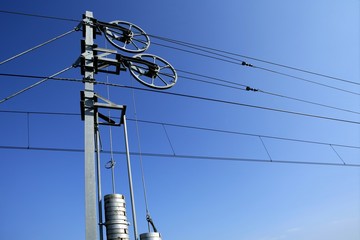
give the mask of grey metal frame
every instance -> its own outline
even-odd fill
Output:
[[[94,125],[95,127],[94,118],[94,84],[93,59],[93,46],[94,42],[93,38],[94,34],[93,23],[93,12],[86,11],[83,21],[84,28],[83,29],[85,37],[85,46],[83,54],[85,63],[84,62],[85,68],[84,77],[85,81],[84,102],[84,118],[85,160],[84,166],[85,176],[85,236],[86,240],[97,240],[97,235],[96,205],[95,166],[95,158],[94,153],[95,141],[94,137],[95,132]]]

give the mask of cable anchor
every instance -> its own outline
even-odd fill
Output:
[[[242,61],[242,65],[244,66],[253,67],[253,65],[244,61]]]

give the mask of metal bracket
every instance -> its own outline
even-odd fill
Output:
[[[126,68],[125,63],[121,54],[117,53],[117,51],[103,48],[96,48],[98,47],[94,48],[94,59],[93,57],[94,64],[95,70],[94,68],[95,73],[101,72],[120,75],[120,71],[126,71]]]
[[[110,23],[106,22],[102,22],[102,21],[97,20],[96,19],[95,24],[101,31],[105,31],[105,28],[108,27],[114,28],[118,30],[122,31],[126,33],[130,33],[132,31],[128,29],[117,25],[115,24]]]
[[[96,35],[101,35],[101,31],[99,28],[98,30],[97,21],[96,19],[91,17],[87,17],[87,16],[83,14],[83,19],[81,23],[83,31],[83,36],[85,39],[85,26],[89,26],[93,28],[93,39],[96,39]]]
[[[123,124],[123,121],[126,110],[126,105],[118,105],[103,97],[95,93],[94,94],[94,105],[95,115],[98,119],[95,119],[97,124],[101,125],[120,126]],[[81,108],[81,119],[84,120],[85,112],[85,103],[86,99],[85,96],[84,91],[81,91],[80,110]],[[116,110],[120,113],[118,117],[108,117],[107,115],[100,112],[103,109],[109,109]],[[102,120],[100,123],[99,119],[101,119]],[[101,102],[98,101],[101,100]]]

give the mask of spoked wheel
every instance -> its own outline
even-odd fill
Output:
[[[127,52],[138,53],[146,51],[150,44],[150,40],[147,34],[139,27],[131,23],[123,21],[113,21],[109,23],[115,26],[113,27],[105,27],[105,36],[112,45],[118,48]]]
[[[138,81],[146,86],[157,89],[167,89],[171,87],[176,83],[177,79],[177,75],[175,70],[172,65],[163,59],[157,56],[150,54],[138,54],[133,57],[139,61],[134,60],[134,61],[129,62],[129,69],[131,73]]]

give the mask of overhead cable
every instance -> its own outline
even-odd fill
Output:
[[[14,97],[19,95],[20,94],[33,88],[43,83],[48,80],[53,78],[73,68],[73,66],[70,66],[54,74],[39,81],[19,91],[12,94],[7,97],[3,98],[5,99],[0,100],[0,104]]]
[[[289,74],[283,73],[282,72],[269,69],[262,67],[256,66],[252,64],[245,62],[246,61],[236,59],[236,61],[234,60],[229,60],[228,57],[220,54],[212,53],[211,54],[219,55],[223,57],[222,58],[200,53],[193,51],[183,49],[167,45],[154,42],[152,42],[152,44],[157,45],[168,48],[184,52],[209,58],[224,62],[242,66],[246,66],[258,69],[276,74],[299,80],[302,81],[318,85],[324,87],[330,88],[336,90],[360,96],[360,93],[351,91],[344,89],[325,84],[321,83],[315,81],[300,77]]]
[[[213,48],[201,45],[183,41],[173,39],[159,36],[150,34],[148,34],[149,36],[165,41],[180,45],[199,50],[204,49],[211,50],[206,52],[219,52],[234,56],[236,56],[268,64],[285,68],[314,75],[339,81],[348,83],[356,85],[360,85],[360,83],[341,78],[335,77],[328,75],[298,68],[282,64],[277,63],[256,58],[245,55],[235,53],[215,48]]]
[[[222,82],[231,84],[236,86],[230,86],[225,84],[216,83],[200,79],[190,77],[181,75],[179,75],[180,78],[187,79],[193,81],[209,84],[230,88],[238,90],[247,91],[252,91],[279,97],[310,104],[328,108],[341,111],[357,114],[360,114],[360,112],[355,111],[347,109],[336,107],[324,104],[306,100],[302,99],[279,94],[257,89],[252,88],[246,85],[209,76],[195,73],[183,70],[177,70],[177,71],[189,74]],[[39,79],[46,78],[43,76],[28,75],[20,74],[0,73],[0,76],[18,77],[27,78],[32,78]],[[83,82],[83,79],[69,78],[49,77],[49,79],[54,80],[59,80],[77,82]],[[236,87],[237,86],[242,86],[244,88]]]
[[[12,14],[16,15],[20,15],[32,17],[44,18],[49,19],[65,21],[78,22],[82,21],[80,20],[73,19],[67,18],[58,17],[42,15],[26,13],[22,12],[10,11],[4,10],[0,10],[0,13]]]
[[[242,103],[231,101],[225,100],[206,97],[192,95],[181,93],[158,91],[151,89],[147,89],[139,87],[129,86],[98,81],[96,83],[100,85],[105,85],[122,88],[129,89],[133,89],[141,91],[153,92],[159,94],[169,95],[181,97],[194,99],[219,103],[246,107],[259,109],[278,112],[283,113],[297,115],[301,116],[321,119],[334,121],[353,124],[360,124],[360,122],[351,120],[336,118],[318,115],[300,112],[291,111],[289,110],[279,109],[261,106]],[[51,79],[54,75],[34,84],[35,86],[47,80]],[[71,82],[83,82],[83,80],[80,81],[72,79]],[[7,100],[13,96],[4,99],[0,101],[0,103]],[[19,92],[25,91],[29,89],[27,88]],[[56,74],[63,73],[60,72]],[[65,81],[67,80],[62,80]],[[29,86],[32,87],[34,86]]]
[[[360,123],[360,122],[356,121],[343,119],[324,116],[306,113],[274,108],[267,107],[255,105],[247,104],[231,101],[219,99],[205,97],[186,94],[170,92],[164,92],[156,91],[151,89],[147,89],[136,87],[124,86],[115,84],[111,84],[112,86],[117,87],[132,89],[134,89],[142,91],[155,92],[159,94],[169,95],[188,98],[201,100],[206,101],[215,102],[219,103],[245,107],[254,108],[265,110],[278,112],[308,117],[321,119],[334,121],[359,125]],[[96,82],[100,85],[102,83]]]
[[[37,49],[50,43],[63,37],[72,33],[76,31],[80,28],[76,27],[74,29],[67,32],[49,40],[43,43],[33,47],[12,57],[9,58],[1,62],[0,61],[0,65],[4,64],[5,63],[15,59],[25,54]]]
[[[328,105],[315,102],[302,99],[291,97],[279,94],[274,93],[261,90],[257,90],[261,93],[262,93],[270,95],[275,96],[292,100],[296,101],[310,104],[315,105],[332,109],[342,111],[356,114],[360,114],[360,112],[346,109],[342,108],[340,108]]]
[[[331,79],[349,83],[357,85],[360,85],[360,83],[352,81],[342,78],[332,76],[324,74],[298,68],[283,64],[276,63],[271,61],[264,60],[245,55],[240,54],[218,49],[205,46],[188,42],[173,39],[165,37],[155,35],[151,34],[148,34],[149,36],[165,41],[178,44],[189,47],[191,46],[218,52],[224,53],[230,55],[246,58],[252,60],[269,64],[298,71]],[[3,10],[0,10],[0,13],[4,13],[11,14],[27,16],[32,17],[37,17],[57,20],[77,22],[80,22],[81,20],[74,19],[68,18],[63,18],[59,17],[49,16],[34,14],[19,12]]]
[[[325,142],[301,139],[281,137],[277,136],[257,134],[244,132],[235,131],[222,129],[210,128],[196,126],[180,124],[166,122],[154,121],[143,119],[136,119],[128,118],[127,121],[137,121],[142,123],[158,125],[179,128],[181,128],[197,130],[213,132],[229,134],[234,135],[240,135],[253,137],[257,137],[284,141],[288,141],[311,144],[331,146],[347,148],[360,149],[360,146],[340,144]],[[49,115],[70,116],[80,116],[80,113],[59,112],[27,111],[5,110],[0,110],[0,113],[24,114],[29,115],[29,114],[40,115]]]
[[[336,107],[324,104],[306,100],[298,98],[288,96],[276,93],[265,91],[260,89],[252,88],[248,86],[229,81],[219,79],[215,79],[218,81],[228,83],[237,86],[233,86],[225,84],[217,83],[200,79],[179,75],[179,78],[187,79],[193,81],[199,82],[207,84],[215,85],[228,88],[245,91],[249,91],[258,92],[265,94],[283,98],[305,103],[315,105],[332,109],[347,112],[356,114],[360,114],[360,112],[355,111],[347,109]],[[244,86],[242,87],[236,87],[238,86]],[[205,76],[203,75],[203,77],[207,77]]]
[[[203,160],[224,161],[249,162],[247,163],[279,163],[284,164],[307,165],[332,166],[337,167],[360,167],[360,164],[344,163],[329,162],[309,161],[303,160],[305,161],[293,160],[278,160],[272,159],[274,160],[262,159],[255,159],[235,157],[219,156],[213,156],[207,155],[209,156],[199,155],[183,155],[175,154],[177,155],[162,153],[142,153],[143,156],[152,157],[172,158],[185,159]],[[12,146],[8,146],[0,145],[0,149],[17,150],[47,151],[64,152],[83,153],[84,149],[65,148],[49,147],[34,147]],[[115,151],[114,154],[119,154],[123,155],[127,152],[119,151]],[[139,155],[139,152],[131,152],[130,155]],[[103,150],[102,153],[111,153],[107,150]]]

